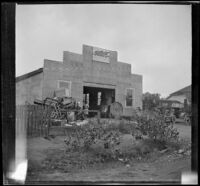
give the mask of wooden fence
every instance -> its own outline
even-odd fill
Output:
[[[36,137],[48,135],[49,129],[48,125],[49,127],[50,121],[46,119],[48,119],[49,118],[44,116],[46,115],[44,114],[47,108],[37,105],[18,105],[20,106],[16,106],[16,135],[17,135],[24,130],[26,131],[26,136],[29,137]]]

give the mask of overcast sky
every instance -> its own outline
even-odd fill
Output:
[[[132,65],[132,73],[143,75],[143,92],[159,93],[164,97],[173,92],[191,84],[191,5],[174,5],[116,4],[76,4],[58,5],[17,5],[16,10],[16,77],[37,69],[43,67],[43,59],[49,59],[62,61],[63,55],[63,51],[68,51],[82,53],[82,44],[95,46],[111,50],[118,51],[118,61],[129,63]]]

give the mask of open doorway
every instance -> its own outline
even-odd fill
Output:
[[[88,104],[89,106],[89,110],[101,110],[103,106],[104,108],[108,107],[111,103],[115,102],[115,89],[102,88],[98,87],[92,87],[84,86],[83,89],[83,100],[84,104]],[[91,113],[88,115],[92,117],[95,114]]]

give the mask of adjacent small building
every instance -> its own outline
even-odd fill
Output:
[[[185,87],[175,92],[170,94],[168,98],[167,96],[167,100],[169,100],[178,101],[184,105],[184,104],[191,105],[191,85],[186,87]]]
[[[129,64],[118,61],[117,51],[113,51],[87,45],[83,45],[82,50],[82,54],[79,54],[67,51],[63,51],[63,61],[58,61],[45,59],[43,67],[39,69],[16,78],[16,104],[18,105],[27,103],[28,101],[31,105],[35,99],[39,99],[43,100],[47,97],[52,97],[56,94],[64,96],[70,96],[74,98],[82,104],[88,103],[90,111],[99,109],[102,104],[109,104],[116,101],[122,104],[123,108],[123,115],[131,115],[134,109],[138,107],[142,108],[142,75],[135,74],[131,73],[131,64]]]
[[[175,100],[171,100],[161,99],[159,102],[159,103],[158,107],[163,108],[167,108],[180,109],[184,107],[184,105],[179,101]]]

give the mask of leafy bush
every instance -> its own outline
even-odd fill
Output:
[[[128,122],[127,120],[121,120],[120,124],[118,126],[119,131],[124,134],[132,134],[132,132],[133,132],[135,128],[133,124]]]
[[[94,144],[98,141],[99,141],[103,142],[104,146],[104,149],[109,149],[110,152],[113,153],[116,146],[120,144],[120,133],[118,129],[112,125],[106,125],[105,123],[97,124],[99,123],[92,121],[94,122],[89,122],[89,123],[83,126],[75,126],[73,127],[73,131],[66,137],[65,142],[67,145],[69,150],[79,150],[84,149],[82,150],[87,150]]]
[[[127,156],[125,155],[131,156],[119,149],[119,145],[121,142],[121,137],[125,134],[130,134],[137,139],[138,136],[141,137],[144,135],[148,136],[149,140],[152,140],[155,144],[159,144],[163,147],[167,143],[178,140],[178,132],[176,128],[174,128],[172,123],[168,123],[164,121],[164,116],[151,112],[153,113],[143,113],[138,116],[134,118],[134,122],[123,119],[119,121],[111,120],[101,120],[99,124],[96,120],[92,120],[88,123],[82,126],[73,126],[68,136],[66,136],[65,142],[67,145],[67,149],[71,151],[85,151],[89,150],[92,145],[101,143],[103,147],[102,152],[98,151],[97,154],[102,160],[109,159],[116,159],[122,156]],[[133,149],[133,154],[138,154],[137,150],[138,149]]]
[[[173,123],[171,122],[165,122],[165,119],[163,115],[159,115],[158,113],[153,113],[149,118],[148,115],[142,115],[142,116],[137,118],[137,121],[139,129],[144,135],[148,135],[149,138],[154,140],[155,141],[167,142],[172,141],[177,141],[179,136],[179,133],[176,128],[173,127]]]

